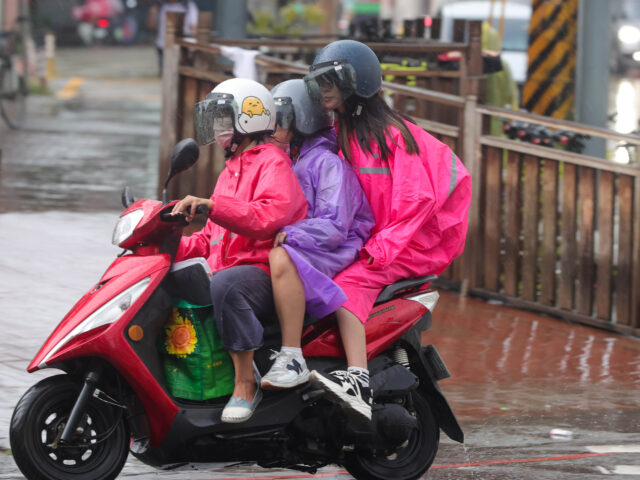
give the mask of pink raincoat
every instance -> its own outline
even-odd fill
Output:
[[[373,212],[376,222],[369,240],[362,249],[360,259],[337,275],[335,280],[349,298],[343,306],[365,323],[377,296],[384,287],[400,279],[442,273],[463,251],[467,229],[467,214],[471,197],[471,178],[466,169],[450,148],[414,124],[406,122],[418,145],[419,155],[407,154],[400,131],[392,127],[389,144],[391,152],[387,161],[380,158],[378,145],[372,145],[373,155],[363,152],[356,140],[350,142],[351,161]],[[370,256],[374,259],[372,265],[366,264]]]
[[[175,261],[201,256],[205,257],[213,272],[239,265],[254,265],[269,273],[269,252],[273,247],[274,235],[285,226],[305,218],[307,210],[307,201],[291,168],[291,159],[281,150],[272,144],[260,144],[227,160],[225,168],[220,174],[211,198],[215,204],[204,228],[189,237],[182,237]]]

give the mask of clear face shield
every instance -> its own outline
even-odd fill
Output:
[[[207,99],[196,104],[194,108],[194,122],[196,138],[199,144],[203,146],[213,143],[219,144],[223,148],[228,148],[231,144],[235,134],[234,123],[235,111],[233,107],[233,96],[229,94],[217,93],[207,95]]]
[[[295,123],[295,119],[294,110],[292,103],[292,99],[289,97],[275,97],[274,100],[276,107],[276,125],[282,128],[282,129],[291,130]]]
[[[273,134],[267,137],[267,141],[272,144],[283,150],[286,154],[290,154],[290,145],[286,140],[286,133],[282,134],[282,130],[289,132],[295,127],[295,116],[291,97],[275,97],[274,101],[276,108],[276,129]]]
[[[332,91],[337,87],[343,101],[350,97],[355,91],[356,85],[356,72],[352,65],[343,61],[332,61],[314,65],[310,67],[310,73],[304,77],[308,92],[311,98],[320,105],[325,105],[327,98],[332,97]]]

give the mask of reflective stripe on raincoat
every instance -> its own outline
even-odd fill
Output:
[[[307,138],[302,146],[300,156],[292,168],[308,201],[307,218],[283,229],[287,234],[285,248],[296,266],[305,291],[306,312],[318,319],[338,309],[346,301],[346,296],[332,279],[336,274],[355,261],[374,224],[374,218],[358,180],[351,167],[336,154],[337,150],[336,135],[332,129]]]
[[[228,160],[218,179],[212,197],[214,206],[203,229],[188,237],[183,237],[176,255],[176,261],[199,256],[205,257],[213,272],[239,265],[254,265],[269,273],[269,252],[272,248],[275,234],[288,224],[306,218],[307,203],[291,167],[291,161],[283,151],[271,144],[260,144]]]
[[[406,122],[419,147],[419,155],[407,154],[400,131],[392,127],[389,144],[391,152],[387,161],[381,160],[378,145],[372,145],[373,155],[362,151],[356,141],[350,141],[351,161],[372,209],[376,220],[371,237],[362,250],[361,258],[338,275],[335,280],[349,298],[343,306],[365,322],[377,296],[383,287],[403,278],[442,273],[463,250],[468,224],[467,215],[471,197],[471,178],[464,166],[450,148],[414,124]],[[374,259],[372,265],[366,264],[370,256]]]

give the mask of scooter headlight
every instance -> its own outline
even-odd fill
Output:
[[[112,245],[119,245],[130,237],[144,215],[144,211],[140,208],[121,217],[115,227],[112,236]]]
[[[149,284],[151,277],[147,277],[125,290],[104,304],[79,324],[57,344],[51,350],[44,359],[43,363],[46,364],[49,358],[59,350],[72,339],[81,334],[102,326],[113,323],[121,317],[126,311],[140,296],[145,290]]]

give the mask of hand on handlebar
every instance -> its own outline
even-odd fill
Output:
[[[200,213],[207,214],[213,209],[213,200],[188,195],[176,204],[171,212],[172,215],[174,215],[182,213],[189,222],[193,219],[195,215]]]

